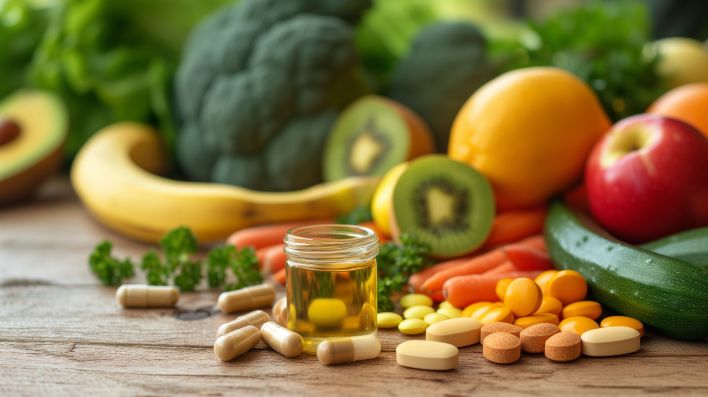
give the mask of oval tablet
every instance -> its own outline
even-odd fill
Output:
[[[220,326],[217,331],[217,337],[224,335],[230,332],[248,325],[252,325],[259,328],[266,322],[271,320],[268,314],[261,310],[257,310],[238,317],[235,319]]]
[[[602,313],[602,309],[601,305],[597,302],[593,301],[579,301],[570,304],[564,307],[562,311],[563,318],[566,318],[576,316],[580,316],[589,318],[595,320],[600,317]]]
[[[562,331],[571,332],[581,335],[586,332],[593,329],[599,328],[599,325],[593,320],[589,318],[580,316],[572,316],[574,317],[569,317],[560,322],[559,327]]]
[[[412,368],[428,370],[447,370],[456,368],[459,364],[458,353],[458,348],[450,344],[436,341],[410,340],[398,345],[396,349],[396,358],[399,365]]]
[[[428,306],[420,305],[412,306],[406,309],[403,314],[403,317],[407,319],[411,319],[413,318],[422,320],[427,314],[433,313],[436,311],[432,307]]]
[[[478,321],[472,318],[460,317],[439,322],[429,326],[426,330],[426,340],[448,343],[457,347],[462,347],[478,343],[480,338],[480,331],[482,324]]]
[[[640,333],[640,336],[643,336],[644,332],[644,328],[642,323],[638,320],[634,318],[625,316],[611,316],[603,319],[600,324],[600,327],[625,326],[635,329]]]
[[[272,285],[268,284],[259,285],[248,287],[233,291],[224,292],[219,295],[217,305],[222,312],[227,314],[232,313],[256,309],[262,307],[271,305],[275,298],[275,291]]]
[[[515,319],[514,324],[524,328],[537,324],[546,323],[557,325],[560,323],[557,316],[553,314],[549,313],[539,313],[530,316],[522,317]]]
[[[462,310],[458,309],[453,307],[454,308],[438,308],[437,313],[441,314],[449,318],[456,318],[461,317]]]
[[[217,339],[214,345],[214,351],[216,356],[222,361],[229,361],[241,355],[254,347],[261,339],[261,335],[259,329],[254,326],[249,325],[233,331],[222,336]]]
[[[544,295],[547,295],[546,287],[548,283],[558,272],[558,270],[546,270],[541,273],[537,276],[536,276],[534,280],[541,289]]]
[[[443,308],[456,308],[455,306],[446,300],[441,302],[440,302],[438,306],[438,309]]]
[[[422,294],[408,294],[403,296],[400,300],[400,305],[405,309],[414,306],[433,306],[433,301],[429,296]]]
[[[561,316],[563,306],[561,302],[557,298],[550,296],[544,296],[542,300],[541,304],[539,308],[535,314],[546,313],[553,314],[558,317]]]
[[[398,328],[401,333],[408,335],[415,335],[423,333],[427,329],[428,325],[424,320],[414,318],[412,319],[406,319],[399,323]]]
[[[511,311],[507,307],[501,306],[493,306],[483,314],[477,318],[482,324],[485,324],[497,322],[513,323],[514,317]]]
[[[423,320],[429,325],[432,325],[439,322],[444,321],[449,319],[450,318],[442,314],[435,312],[437,313],[431,313],[425,316]]]
[[[582,353],[588,356],[601,357],[622,355],[637,352],[640,348],[640,333],[635,329],[624,326],[616,326],[612,327],[600,328],[587,331],[581,335],[582,345]]]
[[[398,326],[403,319],[398,313],[392,312],[382,312],[377,314],[377,324],[378,328],[394,328]]]
[[[298,334],[272,321],[268,321],[263,324],[260,329],[262,338],[266,344],[279,353],[286,357],[290,358],[295,357],[301,354],[303,349],[303,338]]]
[[[179,298],[179,292],[175,287],[169,286],[157,286],[134,284],[126,284],[120,286],[116,292],[116,299],[119,304],[126,308],[141,308],[164,307],[174,307]]]

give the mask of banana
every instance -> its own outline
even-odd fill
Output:
[[[71,171],[71,182],[80,199],[88,210],[104,225],[129,237],[149,242],[157,242],[166,232],[180,225],[189,226],[200,241],[224,240],[230,233],[245,227],[262,224],[332,217],[369,202],[379,178],[350,178],[317,185],[303,190],[283,193],[258,192],[230,185],[176,181],[157,176],[168,170],[168,159],[157,133],[146,125],[126,122],[111,125],[96,133],[82,148],[75,159]]]

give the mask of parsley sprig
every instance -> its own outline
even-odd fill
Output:
[[[431,261],[429,257],[430,247],[408,234],[403,234],[400,238],[400,245],[393,242],[386,243],[381,246],[377,260],[377,264],[379,276],[377,284],[378,294],[378,310],[381,312],[394,310],[395,305],[391,297],[394,293],[401,292],[407,283],[410,275],[418,271],[431,264]]]

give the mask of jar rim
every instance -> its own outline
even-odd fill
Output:
[[[332,263],[350,263],[373,259],[378,253],[378,239],[374,231],[368,228],[356,225],[338,224],[318,224],[296,227],[288,230],[283,240],[285,244],[285,252],[289,260],[299,262],[320,263],[325,264]]]

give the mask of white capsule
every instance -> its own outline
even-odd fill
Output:
[[[262,307],[271,305],[275,298],[275,290],[271,284],[263,284],[244,288],[239,290],[224,292],[220,294],[217,305],[223,313],[232,313],[256,309]]]
[[[134,284],[121,285],[116,292],[116,299],[121,306],[128,308],[174,307],[179,298],[179,292],[175,287],[169,286],[154,286]]]
[[[379,341],[375,335],[362,336],[347,338],[338,338],[326,340],[320,343],[317,350],[317,357],[322,364],[328,365],[372,359],[378,357],[381,351],[381,346]]]
[[[218,338],[217,339],[214,345],[214,351],[217,358],[224,362],[229,361],[241,355],[254,347],[260,341],[261,337],[259,329],[254,326],[248,325],[247,326],[237,329]]]
[[[286,357],[290,358],[295,357],[301,354],[303,349],[303,338],[298,334],[272,321],[270,321],[263,324],[260,329],[262,338],[266,344],[279,353]]]
[[[260,328],[265,322],[270,321],[268,314],[261,310],[256,310],[240,316],[235,319],[220,326],[217,331],[217,336],[221,336],[226,334],[232,331],[245,326],[250,325]]]

